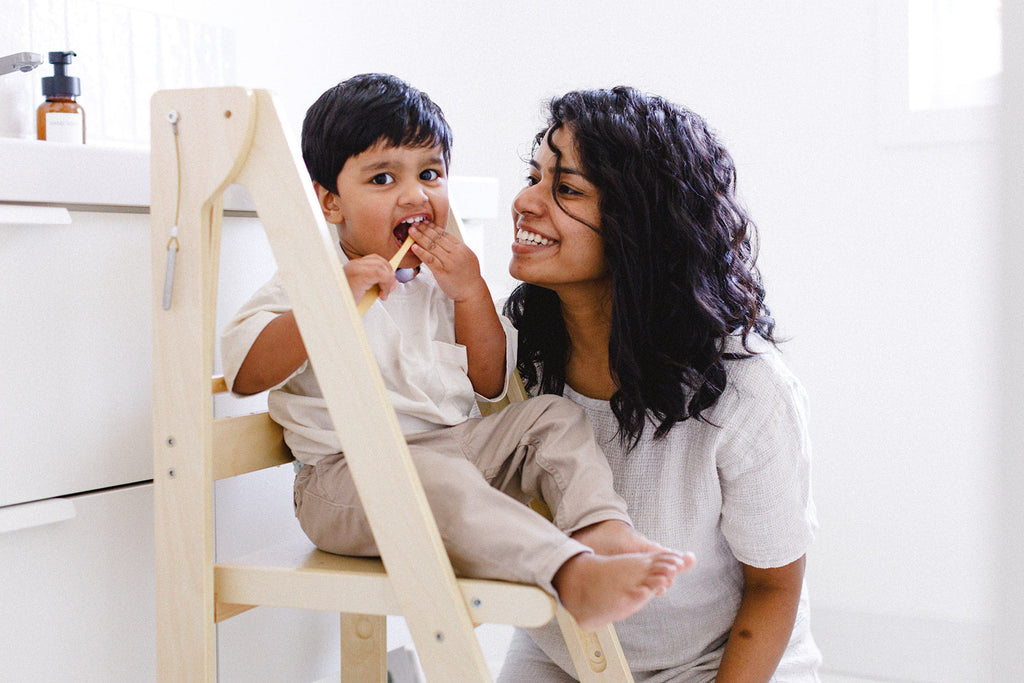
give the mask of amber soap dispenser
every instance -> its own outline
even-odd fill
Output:
[[[42,78],[42,92],[46,99],[37,111],[37,139],[56,142],[84,144],[85,140],[85,117],[84,110],[75,100],[80,94],[80,80],[76,77],[71,77],[66,74],[66,65],[70,64],[76,52],[66,52],[49,52],[48,59],[54,70],[54,75]]]

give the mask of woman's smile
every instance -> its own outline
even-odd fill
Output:
[[[538,233],[522,228],[517,228],[513,248],[515,251],[515,246],[538,247],[536,246],[550,246],[556,244],[557,240],[546,237]]]

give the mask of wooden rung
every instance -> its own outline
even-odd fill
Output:
[[[284,442],[282,429],[265,412],[238,417],[224,418],[213,421],[213,427],[214,479],[218,480],[292,462],[294,459]]]
[[[213,394],[224,393],[228,392],[228,389],[225,378],[221,375],[213,376],[211,380],[211,389]]]
[[[262,550],[232,562],[215,565],[216,594],[223,602],[382,615],[397,615],[401,612],[390,581],[379,559],[342,556],[319,551],[305,541]],[[546,624],[555,616],[555,598],[535,586],[476,579],[458,579],[457,583],[475,623],[498,623],[530,628]]]

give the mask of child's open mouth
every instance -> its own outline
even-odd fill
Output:
[[[393,230],[393,234],[400,243],[404,242],[408,236],[410,227],[415,224],[421,223],[428,220],[426,216],[419,216],[407,219],[399,223]]]

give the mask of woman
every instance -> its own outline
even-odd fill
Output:
[[[735,168],[729,155],[697,114],[658,98],[622,87],[570,93],[551,102],[548,126],[536,137],[528,182],[513,202],[516,229],[510,273],[521,282],[504,307],[519,329],[519,369],[531,393],[563,394],[586,408],[638,530],[662,545],[694,551],[698,565],[641,612],[615,626],[637,681],[816,681],[819,655],[809,631],[807,599],[803,587],[805,557],[816,523],[810,492],[810,449],[806,428],[804,392],[779,358],[751,243],[754,227],[735,197]],[[529,633],[517,632],[501,675],[501,681],[569,681],[572,665],[557,630],[552,625]]]

